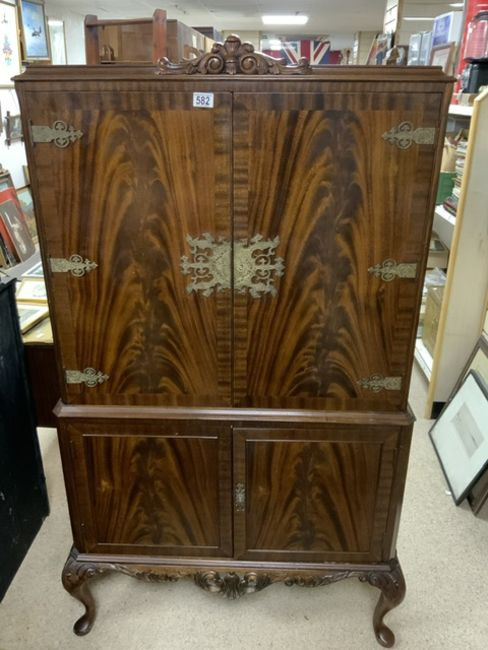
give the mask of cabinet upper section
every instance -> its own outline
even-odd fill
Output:
[[[449,80],[438,69],[328,68],[291,76],[284,74],[159,75],[153,67],[114,66],[30,68],[17,81],[55,334],[63,378],[65,402],[374,410],[398,410],[406,407],[415,329],[433,209],[434,191],[450,89]]]

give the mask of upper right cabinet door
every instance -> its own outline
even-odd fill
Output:
[[[381,92],[352,92],[353,84],[344,84],[344,92],[337,92],[337,82],[332,92],[302,93],[235,94],[234,116],[234,400],[235,406],[389,411],[406,408],[416,326],[431,224],[436,177],[436,158],[440,154],[443,92],[410,91],[406,83],[402,92],[382,92],[389,84],[379,84]]]

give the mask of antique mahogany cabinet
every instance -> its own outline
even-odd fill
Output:
[[[437,68],[345,67],[311,68],[305,60],[291,67],[260,54],[234,36],[199,58],[177,64],[164,60],[156,66],[31,66],[16,82],[22,113],[62,388],[56,411],[74,543],[63,572],[63,586],[87,608],[75,625],[76,634],[88,633],[96,615],[87,580],[113,570],[147,580],[173,581],[188,575],[201,588],[235,598],[283,580],[286,585],[317,586],[356,576],[381,590],[373,621],[377,641],[389,648],[395,637],[382,618],[404,598],[405,584],[395,550],[413,420],[407,401],[416,328],[451,81]]]

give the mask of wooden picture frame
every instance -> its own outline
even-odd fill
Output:
[[[444,408],[429,432],[430,437],[456,505],[460,504],[468,495],[471,489],[488,467],[488,389],[472,369],[465,378],[458,390]]]
[[[17,286],[16,295],[16,299],[21,302],[29,302],[43,304],[47,304],[47,294],[44,279],[24,278]]]
[[[22,141],[23,137],[22,130],[22,125],[21,118],[20,114],[13,115],[7,110],[5,120],[5,142],[8,147],[15,141]]]
[[[38,235],[33,200],[30,186],[27,185],[15,190],[30,233],[35,243],[38,241]]]
[[[0,88],[12,88],[14,85],[11,78],[21,73],[21,52],[19,34],[17,8],[15,4],[5,2],[0,0]]]
[[[456,45],[453,41],[446,44],[434,46],[431,48],[430,55],[430,66],[440,66],[446,74],[451,74],[453,70],[454,56]]]
[[[50,44],[48,27],[43,0],[19,0],[18,4],[20,12],[20,20],[23,60],[27,62],[32,62],[41,61],[49,63],[51,59]]]
[[[49,315],[49,311],[47,305],[42,305],[34,303],[24,302],[17,302],[17,307],[21,332],[23,335],[25,333]]]

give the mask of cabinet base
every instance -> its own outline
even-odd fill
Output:
[[[395,641],[394,633],[383,622],[385,615],[402,602],[406,590],[404,578],[398,559],[394,558],[390,562],[383,564],[355,567],[351,565],[324,565],[323,570],[267,568],[234,572],[232,565],[217,568],[162,564],[142,563],[139,558],[134,563],[125,561],[121,563],[96,560],[81,559],[77,550],[73,548],[65,564],[62,575],[63,587],[84,605],[85,613],[74,623],[74,632],[80,636],[88,633],[94,624],[96,613],[95,602],[88,585],[88,581],[95,576],[115,571],[149,582],[173,582],[185,577],[193,579],[196,585],[207,591],[220,594],[231,599],[236,599],[246,594],[257,592],[276,582],[282,582],[287,586],[317,587],[327,585],[348,578],[357,578],[379,589],[381,594],[373,615],[373,626],[377,641],[384,647],[392,647]]]

